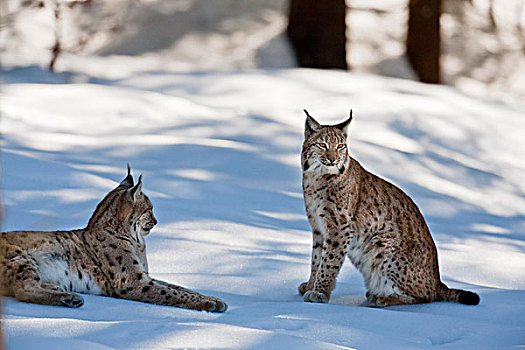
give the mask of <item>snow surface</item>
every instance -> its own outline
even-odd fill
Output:
[[[124,177],[126,163],[130,161],[135,175],[144,174],[144,190],[152,200],[159,223],[147,240],[150,272],[155,277],[225,299],[230,306],[225,314],[214,314],[87,295],[80,310],[28,304],[5,298],[3,326],[10,349],[162,349],[171,348],[285,349],[513,349],[525,347],[525,137],[525,104],[512,99],[480,100],[445,87],[351,73],[300,69],[205,73],[147,72],[116,80],[80,79],[65,74],[52,75],[35,68],[19,68],[4,72],[1,110],[4,230],[24,229],[47,230],[83,227],[100,199]],[[350,128],[349,151],[368,169],[398,184],[418,203],[427,220],[438,247],[442,278],[449,286],[476,291],[482,297],[479,307],[442,303],[374,309],[362,306],[365,291],[361,275],[346,261],[330,304],[303,303],[296,287],[308,277],[311,239],[302,199],[299,159],[304,119],[303,107],[324,123],[343,120],[351,107],[355,117]]]

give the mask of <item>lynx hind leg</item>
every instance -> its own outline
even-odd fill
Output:
[[[62,306],[76,308],[82,306],[84,302],[83,298],[78,293],[66,292],[58,286],[46,283],[40,284],[40,278],[38,275],[38,271],[31,259],[27,259],[23,256],[19,256],[8,262],[6,267],[8,279],[11,283],[11,295],[20,301],[39,304]]]
[[[41,286],[37,280],[29,278],[17,283],[13,286],[14,296],[19,300],[25,302],[48,305],[64,306],[67,307],[76,308],[81,307],[84,303],[84,299],[79,294],[72,292],[65,292],[58,287],[56,288],[46,288],[49,286]]]
[[[431,301],[424,299],[402,294],[381,295],[373,294],[367,291],[366,295],[367,301],[367,305],[371,307],[384,307],[396,305],[405,305],[414,304],[427,303]]]
[[[84,304],[84,300],[82,296],[76,293],[72,292],[67,292],[62,288],[56,285],[52,284],[42,283],[41,285],[42,289],[54,291],[66,295],[66,297],[62,298],[60,305],[75,308],[80,307]]]
[[[60,292],[65,292],[65,290],[63,288],[53,284],[47,283],[41,283],[41,287],[45,289],[47,289]]]
[[[426,303],[431,301],[416,295],[414,295],[407,290],[404,285],[398,283],[397,279],[392,279],[378,272],[371,277],[367,282],[368,288],[366,295],[367,301],[367,305],[371,307],[384,307],[398,305]]]

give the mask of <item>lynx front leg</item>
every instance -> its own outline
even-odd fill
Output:
[[[304,295],[307,292],[313,289],[318,269],[321,261],[322,253],[323,240],[322,235],[318,230],[313,230],[313,242],[311,260],[311,271],[309,281],[301,283],[299,287],[299,291],[300,295]]]
[[[182,308],[213,312],[225,312],[227,309],[227,304],[223,301],[217,298],[205,296],[185,288],[150,278],[142,278],[136,288],[125,293],[120,292],[120,297],[122,298],[156,304],[174,306]]]
[[[347,247],[347,240],[342,239],[351,235],[351,231],[347,230],[345,231],[331,231],[327,236],[323,244],[322,255],[320,265],[318,269],[313,289],[305,293],[304,300],[308,302],[325,303],[329,301],[332,290],[335,288],[336,278],[343,263],[346,255]]]

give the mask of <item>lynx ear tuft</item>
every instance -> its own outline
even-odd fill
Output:
[[[127,190],[127,195],[130,200],[134,202],[138,200],[138,199],[142,193],[142,173],[139,177],[137,184],[131,188]]]
[[[352,114],[352,110],[350,110],[350,114],[348,119],[345,121],[341,123],[334,125],[334,127],[342,131],[343,131],[344,134],[347,134],[348,127],[353,118]]]
[[[131,174],[131,170],[129,162],[127,165],[127,175],[125,179],[121,182],[119,186],[132,187],[133,187],[134,183],[133,178]]]
[[[311,116],[309,114],[306,109],[302,110],[304,111],[307,117],[305,123],[305,137],[308,137],[319,130],[322,126]]]

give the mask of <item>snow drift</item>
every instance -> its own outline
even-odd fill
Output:
[[[230,310],[220,315],[87,295],[83,309],[70,309],[21,303],[9,298],[5,300],[3,325],[10,349],[53,348],[120,349],[205,348],[255,349],[285,348],[292,349],[416,349],[436,347],[465,349],[508,348],[525,345],[525,163],[523,159],[525,120],[523,103],[512,99],[480,100],[444,87],[350,73],[299,69],[209,73],[183,73],[147,72],[116,80],[90,79],[75,83],[76,76],[48,75],[33,67],[5,71],[2,101],[4,230],[23,229],[48,230],[84,227],[97,202],[124,176],[127,161],[137,174],[144,173],[144,192],[151,198],[159,224],[147,239],[150,272],[154,277],[226,299]],[[343,120],[351,107],[355,118],[350,128],[349,150],[364,167],[403,188],[418,204],[428,222],[438,248],[442,280],[451,287],[469,289],[481,294],[481,304],[475,307],[446,303],[372,309],[361,306],[365,292],[362,278],[347,260],[329,305],[303,303],[296,287],[308,277],[311,239],[303,208],[299,159],[305,108],[323,124]]]

